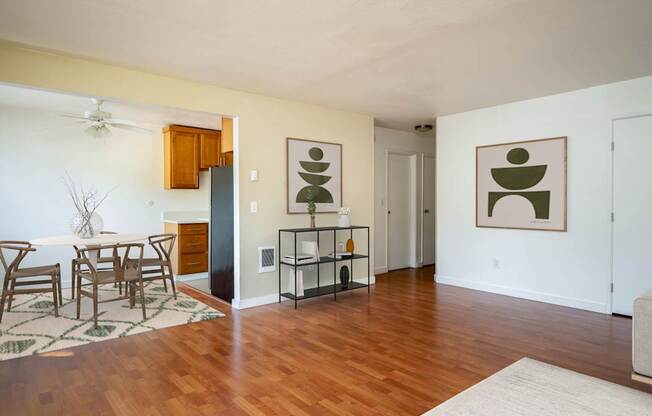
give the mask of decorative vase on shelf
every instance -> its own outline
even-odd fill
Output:
[[[351,254],[354,254],[355,249],[355,245],[353,240],[352,239],[348,239],[346,243],[346,251]]]
[[[338,227],[343,228],[347,228],[351,226],[351,224],[350,215],[346,214],[340,214],[338,220]]]
[[[340,282],[343,289],[344,289],[348,288],[348,284],[350,279],[350,274],[348,266],[345,265],[341,267],[340,272]]]
[[[103,228],[103,219],[99,214],[86,212],[82,213],[78,212],[72,216],[70,223],[70,228],[73,233],[80,238],[85,239],[92,238],[100,234]]]
[[[310,227],[308,227],[313,229],[316,228],[315,220],[315,216],[314,215],[310,215]]]
[[[338,212],[339,216],[338,221],[338,227],[343,228],[347,228],[351,226],[351,221],[350,217],[351,213],[351,209],[346,207],[341,207]]]

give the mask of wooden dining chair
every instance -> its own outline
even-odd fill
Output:
[[[77,269],[74,274],[76,278],[77,303],[76,316],[80,319],[81,296],[91,297],[93,304],[93,311],[94,327],[97,328],[98,312],[98,304],[128,299],[131,308],[135,307],[135,294],[137,289],[140,295],[143,319],[146,319],[146,314],[142,265],[144,244],[140,243],[128,243],[104,247],[112,249],[116,257],[121,259],[113,269],[99,269],[89,260],[89,252],[92,248],[79,249],[80,258],[76,263]],[[98,290],[100,285],[125,282],[126,286],[125,294],[113,298],[100,300]],[[138,256],[132,256],[134,251],[138,252]]]
[[[48,293],[52,293],[54,304],[54,311],[55,317],[59,317],[58,308],[62,304],[61,287],[61,273],[59,264],[33,267],[20,267],[21,263],[29,253],[37,251],[29,242],[19,241],[0,241],[0,262],[4,270],[4,278],[2,292],[0,299],[0,323],[4,311],[5,301],[7,304],[7,311],[10,312],[14,295],[19,294]],[[14,252],[13,260],[9,261],[7,254]],[[32,280],[34,278],[48,276],[49,279]],[[21,288],[27,286],[42,286],[31,288]],[[41,287],[44,285],[50,285],[47,287]]]
[[[173,233],[154,235],[148,237],[149,244],[155,252],[158,257],[147,258],[143,258],[142,264],[143,268],[143,281],[148,282],[158,280],[162,280],[164,285],[165,291],[167,294],[167,281],[169,278],[174,298],[177,299],[176,289],[171,261],[171,255],[176,239],[177,235]]]
[[[98,267],[98,270],[113,269],[115,265],[119,263],[120,259],[116,257],[114,250],[110,255],[102,255],[102,251],[107,249],[99,249],[98,257],[97,262],[98,265],[103,264],[110,264],[111,266]],[[74,271],[76,270],[76,262],[80,257],[79,249],[77,246],[73,246],[76,253],[76,258],[72,260],[71,269],[72,273],[71,286],[71,298],[74,299],[76,291],[75,289],[76,285],[76,279]],[[99,235],[110,235],[117,234],[116,232],[108,231],[101,231]],[[122,285],[120,285],[120,295],[122,291]],[[114,286],[118,284],[114,284]]]

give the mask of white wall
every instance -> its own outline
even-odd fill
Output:
[[[202,171],[199,190],[163,190],[163,144],[161,126],[151,126],[152,133],[112,129],[112,136],[105,141],[90,138],[83,133],[84,127],[72,119],[61,117],[52,112],[0,106],[0,196],[0,239],[24,240],[53,235],[70,234],[69,222],[75,210],[62,181],[67,172],[78,185],[97,188],[101,193],[114,189],[98,211],[103,218],[106,230],[131,233],[156,234],[163,232],[161,217],[163,211],[209,210],[210,177]],[[72,248],[39,247],[37,252],[28,256],[24,265],[61,263],[64,284],[68,284],[70,277],[70,260],[74,254]],[[154,205],[150,207],[147,201],[153,201]]]
[[[375,273],[385,273],[387,269],[386,218],[387,214],[386,201],[386,160],[388,152],[393,152],[416,155],[416,185],[415,210],[420,211],[421,196],[422,154],[434,155],[435,149],[435,140],[434,135],[424,135],[379,127],[375,127],[374,158],[374,182],[375,196],[374,201],[375,245]],[[421,215],[415,211],[416,230],[413,247],[415,252],[416,265],[421,264]],[[430,186],[434,189],[434,183],[423,185]]]
[[[611,153],[612,119],[620,116],[652,112],[652,76],[638,79],[443,117],[437,119],[437,270],[436,281],[440,282],[596,311],[610,313],[611,253]],[[550,232],[475,228],[475,147],[481,145],[568,135],[568,232]]]

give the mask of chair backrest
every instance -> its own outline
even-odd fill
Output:
[[[111,235],[118,234],[117,232],[109,231],[100,231],[99,235]],[[76,253],[78,259],[81,258],[80,251],[78,247],[74,245],[72,246]],[[111,247],[105,247],[108,248],[113,248]]]
[[[169,233],[167,234],[154,235],[148,237],[149,243],[156,252],[160,259],[170,261],[172,249],[173,249],[177,235],[173,233]]]
[[[143,243],[125,243],[123,244],[119,244],[104,246],[100,248],[90,248],[76,249],[78,254],[80,263],[87,266],[92,275],[94,275],[98,272],[97,265],[93,265],[89,257],[89,252],[97,250],[112,249],[117,258],[120,258],[121,263],[117,264],[118,270],[125,271],[133,268],[140,272],[142,269],[142,264],[144,245]],[[134,252],[138,252],[136,256],[134,256]]]
[[[29,242],[21,241],[0,241],[0,261],[6,276],[17,269],[22,261],[29,252],[37,251],[33,248]],[[10,251],[16,251],[12,261],[9,261],[5,254]]]

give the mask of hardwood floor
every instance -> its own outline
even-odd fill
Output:
[[[213,305],[228,314],[226,318],[170,328],[74,348],[45,356],[33,356],[0,362],[0,406],[2,415],[48,414],[83,415],[137,414],[142,415],[399,415],[418,415],[524,356],[651,392],[652,387],[630,381],[631,320],[448,286],[433,284],[431,267],[419,270],[405,270],[379,276],[369,296],[365,289],[339,295],[336,304],[329,296],[301,302],[297,311],[290,302],[231,313],[225,305],[214,300]],[[205,301],[210,298],[187,287],[180,289]]]

